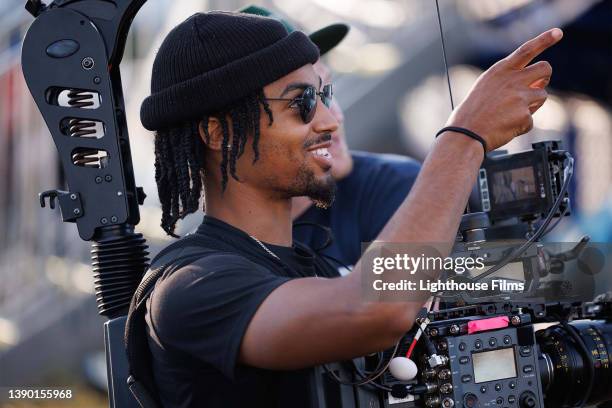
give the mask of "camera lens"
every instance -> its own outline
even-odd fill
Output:
[[[566,408],[578,406],[588,393],[588,399],[584,402],[590,405],[612,400],[612,368],[610,364],[610,353],[612,353],[612,323],[603,321],[588,321],[584,320],[570,323],[576,333],[583,341],[588,352],[586,356],[582,348],[563,325],[555,325],[536,333],[537,341],[540,348],[539,365],[545,397],[546,407]],[[593,375],[589,374],[592,367]]]

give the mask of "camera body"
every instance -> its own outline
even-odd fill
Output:
[[[404,401],[391,395],[386,405],[390,407],[471,407],[481,406],[516,405],[525,400],[535,405],[518,405],[520,406],[543,407],[543,392],[538,370],[538,354],[531,316],[516,309],[504,311],[504,307],[512,309],[511,305],[501,305],[491,304],[484,307],[460,309],[436,313],[433,321],[427,326],[427,333],[437,352],[433,355],[423,348],[417,349],[415,359],[421,375],[417,382],[426,384],[433,392],[420,396],[407,396]],[[390,373],[386,379],[389,385],[395,385]],[[453,315],[465,313],[465,316],[452,318]]]
[[[524,408],[549,407],[561,408],[577,406],[584,397],[591,404],[612,399],[610,357],[612,350],[612,306],[609,299],[592,303],[576,304],[485,303],[448,309],[427,314],[429,321],[425,335],[428,340],[416,348],[413,359],[420,371],[412,383],[401,383],[388,372],[384,376],[384,384],[394,389],[383,402],[387,408],[442,407],[519,407]],[[427,392],[416,395],[401,393],[401,389],[417,384],[425,385]],[[588,353],[584,353],[572,338],[568,330],[574,330],[586,345]],[[399,354],[405,354],[412,339],[410,334],[403,339]],[[567,326],[549,323],[558,317],[575,320]],[[536,330],[537,323],[548,323],[548,328]],[[593,374],[587,374],[589,366],[593,368]]]
[[[479,172],[477,192],[481,212],[464,214],[452,256],[485,260],[482,270],[455,271],[442,278],[462,282],[483,282],[485,277],[490,284],[490,290],[445,294],[437,311],[429,311],[416,321],[424,332],[411,356],[420,373],[410,382],[400,382],[389,372],[384,373],[383,384],[392,389],[383,402],[388,408],[475,407],[566,408],[612,400],[610,357],[612,350],[612,309],[608,298],[594,303],[563,301],[540,279],[563,272],[564,263],[579,257],[588,240],[587,236],[569,251],[554,253],[539,239],[548,232],[547,227],[552,219],[569,215],[569,198],[567,190],[573,169],[573,160],[557,140],[532,144],[533,150],[514,154],[492,154],[486,158]],[[410,346],[418,337],[416,328],[401,341],[397,356],[410,355]],[[551,327],[539,330],[537,324],[546,324]],[[504,240],[493,240],[502,235]]]
[[[513,154],[491,154],[484,162],[478,177],[476,212],[464,214],[451,257],[476,260],[484,267],[445,270],[439,279],[461,284],[492,283],[487,290],[436,293],[435,307],[423,310],[412,330],[403,337],[394,349],[352,361],[353,369],[336,365],[322,374],[324,391],[333,380],[341,385],[337,394],[354,394],[356,403],[323,405],[398,408],[472,408],[476,407],[569,408],[612,401],[612,368],[609,363],[612,350],[612,293],[591,303],[594,294],[584,290],[582,298],[575,296],[588,273],[592,276],[601,270],[606,261],[588,262],[604,255],[587,246],[589,238],[584,237],[569,250],[539,240],[557,224],[549,227],[550,221],[570,214],[570,203],[567,191],[573,170],[573,159],[556,140],[532,144],[534,150]],[[571,287],[577,277],[554,281],[568,271],[583,273],[576,285]],[[400,365],[398,371],[391,368],[394,360]],[[569,293],[563,291],[565,286],[570,285]]]

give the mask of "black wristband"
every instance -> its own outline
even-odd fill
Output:
[[[483,147],[485,154],[487,153],[487,145],[485,140],[480,136],[474,132],[470,130],[465,128],[452,126],[448,126],[443,128],[436,133],[436,138],[441,134],[446,131],[452,131],[463,134],[481,143]]]

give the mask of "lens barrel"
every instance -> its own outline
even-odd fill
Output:
[[[540,372],[545,398],[545,407],[566,408],[578,406],[588,393],[588,398],[586,403],[590,405],[612,400],[612,370],[610,358],[612,351],[612,322],[585,320],[572,322],[569,324],[583,341],[589,353],[585,353],[581,347],[563,325],[555,325],[535,333],[540,350]],[[590,374],[590,367],[593,367],[593,375]],[[591,388],[589,393],[589,384]]]

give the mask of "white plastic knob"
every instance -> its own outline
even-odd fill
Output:
[[[415,363],[411,359],[404,357],[395,357],[390,361],[389,369],[392,375],[397,379],[403,381],[409,381],[414,379],[418,373],[418,369]]]

